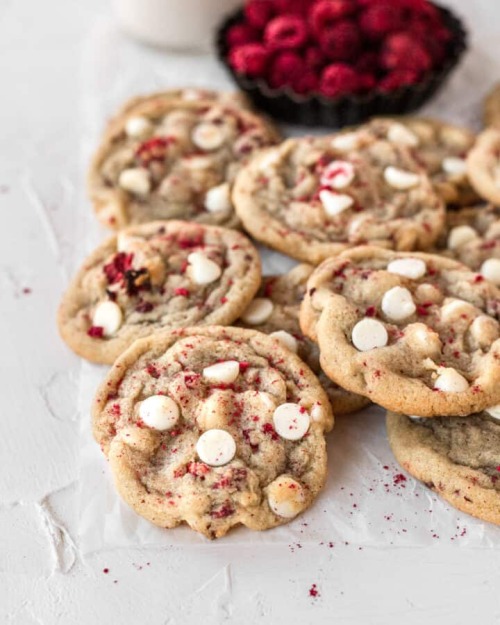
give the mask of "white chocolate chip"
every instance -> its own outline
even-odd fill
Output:
[[[347,133],[341,134],[332,139],[331,144],[333,148],[342,152],[345,152],[357,149],[361,144],[361,137],[358,133],[354,132]]]
[[[198,440],[196,446],[196,451],[201,461],[211,466],[223,466],[232,460],[236,452],[236,444],[231,434],[225,430],[219,429],[210,429],[203,433]]]
[[[278,516],[289,519],[294,517],[302,511],[305,505],[306,500],[303,488],[301,484],[290,477],[284,475],[275,479],[267,488],[267,496],[270,509]]]
[[[212,283],[220,277],[222,272],[218,264],[213,261],[200,252],[192,252],[188,257],[188,261],[190,265],[190,276],[195,283],[201,285]]]
[[[488,348],[493,342],[499,338],[500,334],[500,330],[498,322],[493,318],[487,315],[480,315],[474,319],[474,320],[470,326],[469,330],[473,338],[481,348]]]
[[[494,284],[500,287],[500,259],[495,258],[491,258],[484,261],[480,269],[480,274],[485,278]]]
[[[413,350],[418,352],[421,357],[437,357],[441,354],[442,344],[438,334],[422,323],[412,323],[407,326],[405,330],[405,339],[408,344]]]
[[[108,337],[113,336],[121,326],[123,321],[123,314],[121,309],[115,302],[109,301],[103,301],[96,308],[93,317],[93,326],[99,327],[103,327],[103,336]]]
[[[215,383],[219,383],[232,384],[237,378],[240,371],[240,367],[238,362],[233,360],[234,361],[224,361],[210,366],[203,369],[203,377],[210,382]]]
[[[500,404],[499,404],[486,409],[485,408],[485,412],[498,422],[500,422]]]
[[[450,250],[454,250],[475,239],[479,237],[477,233],[471,226],[463,225],[452,228],[448,236],[447,245]]]
[[[336,160],[329,163],[325,168],[321,176],[321,185],[324,186],[336,189],[341,189],[350,185],[355,176],[355,171],[353,165],[347,161]]]
[[[125,130],[128,137],[141,139],[146,137],[151,134],[153,129],[153,125],[150,120],[143,116],[135,116],[128,119],[125,126]]]
[[[287,440],[295,441],[304,437],[308,430],[310,425],[310,417],[307,411],[299,405],[294,403],[284,403],[276,408],[273,415],[273,421],[275,429],[279,436]]]
[[[260,171],[265,172],[270,168],[276,166],[279,162],[281,155],[277,150],[271,150],[264,154],[260,159],[258,165]]]
[[[360,351],[368,351],[375,348],[386,346],[388,341],[388,334],[384,325],[378,321],[370,318],[364,318],[355,325],[352,332],[352,341],[354,346]]]
[[[324,411],[323,406],[319,403],[315,403],[311,409],[310,414],[312,421],[317,422],[322,422],[324,419]]]
[[[141,237],[133,236],[121,231],[117,234],[117,252],[136,252],[138,248],[142,246],[147,245],[145,240]]]
[[[400,259],[397,259],[390,262],[387,267],[387,271],[416,280],[422,278],[426,273],[427,269],[426,264],[423,260],[415,258],[404,258]]]
[[[440,368],[438,376],[434,383],[434,388],[446,392],[462,392],[468,390],[469,386],[468,382],[459,372],[452,368]]]
[[[389,128],[387,133],[387,137],[390,142],[410,147],[415,147],[419,144],[419,140],[418,136],[402,124],[398,123],[393,123]]]
[[[121,188],[133,194],[143,196],[148,194],[151,188],[151,185],[149,173],[145,168],[130,168],[122,171],[119,176],[118,183]]]
[[[355,200],[350,196],[346,194],[340,194],[324,189],[319,194],[320,200],[326,213],[330,216],[335,216],[352,206]]]
[[[478,309],[470,303],[460,299],[450,299],[445,301],[445,303],[442,307],[440,312],[442,321],[445,323],[450,323],[456,321],[464,316],[465,316],[471,319],[477,316],[478,312]]]
[[[229,183],[223,183],[210,189],[206,194],[204,203],[206,210],[212,213],[218,212],[229,211],[232,207],[230,188]]]
[[[269,336],[277,340],[287,349],[297,354],[298,346],[298,342],[296,338],[289,333],[283,330],[277,330],[279,331],[272,332]]]
[[[382,310],[387,317],[392,320],[399,321],[407,318],[415,313],[416,307],[411,292],[407,289],[396,285],[384,294],[381,305]]]
[[[273,312],[274,308],[272,301],[266,298],[255,298],[246,309],[241,318],[244,323],[251,325],[259,325],[265,322]]]
[[[139,409],[139,416],[146,425],[151,428],[162,431],[170,429],[176,424],[180,416],[180,411],[178,406],[174,400],[169,397],[161,395],[153,395],[141,402]]]
[[[384,180],[392,187],[399,190],[407,190],[416,186],[420,180],[420,176],[417,174],[391,166],[388,166],[384,171]]]
[[[210,151],[218,149],[225,141],[225,135],[221,127],[209,122],[203,122],[194,127],[191,138],[194,144],[201,149],[204,150]]]
[[[444,172],[450,175],[455,176],[465,176],[467,168],[465,159],[457,157],[445,157],[442,162],[442,168]]]

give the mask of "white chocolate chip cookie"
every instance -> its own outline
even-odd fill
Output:
[[[276,143],[279,138],[277,133],[268,122],[245,108],[238,107],[236,99],[208,92],[207,99],[199,99],[204,92],[191,90],[196,97],[184,97],[184,91],[155,94],[136,98],[124,106],[116,117],[110,122],[91,165],[88,181],[90,195],[98,218],[105,225],[114,229],[160,219],[187,219],[203,223],[233,227],[238,225],[231,199],[231,186],[237,172],[257,149]]]
[[[319,343],[321,367],[334,382],[391,410],[423,417],[467,415],[500,403],[500,290],[480,274],[453,260],[435,255],[420,253],[400,253],[367,246],[352,249],[326,261],[316,269],[308,280],[306,296],[301,307],[300,320],[303,332]]]
[[[478,135],[475,145],[470,151],[467,160],[467,172],[471,183],[480,197],[496,205],[500,205],[500,128],[488,128]]]
[[[172,528],[184,522],[209,538],[221,537],[234,526],[241,524],[258,531],[286,523],[310,506],[326,480],[326,455],[325,434],[334,424],[328,400],[316,377],[298,357],[264,334],[250,330],[212,326],[163,332],[135,342],[116,362],[99,389],[93,405],[94,436],[107,456],[117,489],[126,502],[140,515],[163,528]]]
[[[433,189],[430,179],[406,146],[380,137],[366,125],[347,135],[358,139],[347,142],[349,149],[344,149],[344,135],[290,139],[255,156],[237,176],[233,194],[236,210],[246,230],[258,240],[296,259],[315,264],[348,248],[367,242],[383,247],[403,250],[426,249],[433,245],[444,225],[444,204]],[[267,165],[272,156],[272,166]]]
[[[91,361],[110,364],[136,339],[150,334],[158,329],[200,324],[230,324],[242,313],[251,301],[260,283],[260,260],[256,250],[247,238],[235,230],[178,221],[164,221],[136,226],[122,231],[97,248],[84,263],[63,297],[59,312],[59,327],[62,337],[75,352]]]

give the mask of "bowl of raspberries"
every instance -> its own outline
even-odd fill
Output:
[[[217,33],[217,49],[220,58],[242,90],[246,92],[256,106],[281,121],[312,126],[322,125],[335,127],[357,123],[377,114],[403,114],[418,108],[441,87],[467,47],[467,36],[462,23],[450,10],[425,0],[247,0],[243,8],[226,19]]]

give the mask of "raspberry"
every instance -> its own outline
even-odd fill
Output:
[[[276,14],[281,15],[281,14],[296,15],[304,17],[307,15],[310,9],[310,5],[312,4],[313,0],[273,0],[273,2]]]
[[[258,31],[247,24],[240,23],[232,26],[228,31],[226,37],[226,41],[229,47],[233,47],[255,42],[258,41],[259,37]]]
[[[345,94],[356,92],[360,86],[359,77],[356,71],[351,67],[345,64],[339,63],[329,65],[325,68],[322,74],[320,84],[320,92],[327,97],[332,98]]]
[[[313,46],[306,49],[304,53],[304,59],[307,67],[313,70],[318,70],[324,66],[326,60],[322,52],[319,48]]]
[[[278,88],[290,84],[302,75],[306,73],[304,61],[296,53],[289,51],[285,51],[277,56],[272,63],[268,75],[268,81],[271,87]]]
[[[320,47],[324,54],[330,59],[336,61],[344,61],[352,59],[357,53],[361,44],[360,34],[356,24],[350,20],[344,20],[336,24],[321,34],[319,40]]]
[[[359,90],[364,92],[372,90],[375,86],[377,81],[374,75],[370,73],[359,73]]]
[[[384,42],[381,54],[381,65],[388,70],[409,70],[417,72],[424,72],[429,70],[432,65],[432,60],[430,55],[423,45],[415,38],[410,33],[403,32],[390,35]]]
[[[158,137],[154,137],[140,144],[137,149],[135,155],[136,159],[142,166],[146,167],[153,162],[161,162],[165,159],[169,145],[176,142],[175,137],[164,137],[160,136]]]
[[[267,26],[264,33],[264,41],[271,50],[278,50],[295,49],[301,47],[307,39],[308,34],[306,26],[302,19],[298,16],[287,15],[285,16],[275,17]]]
[[[263,29],[269,21],[274,15],[274,8],[270,0],[252,0],[246,4],[244,11],[246,21],[252,26],[258,29]]]
[[[386,3],[382,4],[374,4],[366,9],[360,16],[359,23],[361,29],[364,35],[373,40],[377,40],[381,39],[388,34],[399,29],[403,26],[403,17],[400,8],[391,4]]]
[[[356,11],[356,3],[352,0],[321,0],[313,6],[310,15],[310,21],[313,32],[319,37],[324,31],[329,29],[339,20],[349,16]]]
[[[265,71],[267,63],[268,55],[267,51],[262,44],[256,43],[252,43],[234,48],[230,51],[229,58],[229,63],[236,72],[252,76],[262,76]]]
[[[400,71],[396,70],[386,75],[378,84],[378,88],[382,91],[392,91],[406,85],[411,85],[416,83],[419,81],[420,75],[416,72],[405,70]]]
[[[292,88],[296,93],[301,94],[308,94],[317,91],[319,86],[319,79],[317,75],[313,73],[309,72],[303,74],[297,78],[292,82]]]
[[[358,58],[356,65],[356,69],[361,73],[369,72],[369,73],[378,71],[379,58],[377,53],[373,51],[369,51],[362,54]]]

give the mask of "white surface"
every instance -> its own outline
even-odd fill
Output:
[[[127,59],[142,59],[141,85],[187,84],[226,86],[226,76],[214,61],[190,56],[165,59],[164,71],[151,71],[159,54],[125,43],[126,53],[117,57],[107,22],[99,19],[106,10],[98,0],[50,0],[46,3],[0,0],[0,66],[3,84],[1,109],[0,197],[3,225],[0,235],[0,340],[1,350],[0,509],[0,623],[47,625],[101,623],[171,625],[179,623],[296,623],[389,624],[500,622],[498,534],[493,548],[471,548],[471,544],[487,544],[482,525],[457,514],[457,532],[427,541],[432,546],[391,548],[388,540],[383,548],[356,545],[357,531],[348,544],[329,545],[329,532],[301,543],[307,515],[290,527],[291,543],[269,544],[262,533],[236,548],[232,541],[156,548],[119,548],[84,555],[77,531],[78,450],[81,439],[80,427],[89,417],[76,411],[80,363],[59,340],[54,322],[58,299],[82,253],[80,232],[104,236],[89,216],[89,205],[79,202],[83,180],[82,143],[99,129],[87,127],[90,119],[101,125],[103,120],[96,101],[79,92],[89,82],[87,61],[83,78],[78,74],[82,60],[94,55],[94,64],[120,63],[120,84],[132,95],[138,79]],[[498,74],[500,5],[494,0],[454,0],[473,31],[473,48],[450,84],[433,105],[431,110],[452,119],[477,124],[478,102]],[[370,458],[368,439],[380,431],[373,420],[358,448],[336,448],[334,430],[331,480],[339,487],[354,479]],[[121,99],[111,86],[99,83],[99,71],[91,75],[109,114]],[[356,524],[374,524],[382,533],[385,523],[372,517],[369,499],[355,516]],[[410,483],[397,499],[408,514],[414,511],[417,486]],[[355,420],[339,422],[337,431],[358,426]],[[307,590],[315,583],[321,596],[312,599]],[[99,481],[106,466],[95,466],[95,479]],[[394,467],[387,451],[387,466]],[[315,511],[321,516],[321,499]],[[464,526],[474,531],[462,535]]]

